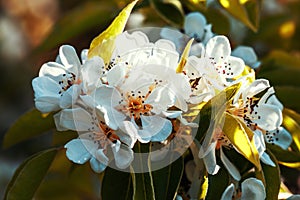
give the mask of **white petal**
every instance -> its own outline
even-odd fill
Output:
[[[107,79],[108,84],[112,86],[116,86],[124,80],[126,73],[126,66],[125,66],[120,63],[121,64],[119,64],[115,66],[110,70],[106,73]]]
[[[270,87],[269,81],[265,79],[258,79],[256,80],[248,87],[243,91],[243,100],[245,101],[247,97],[252,97],[268,88],[269,87]]]
[[[160,35],[163,39],[167,39],[172,41],[176,43],[175,41],[179,40],[182,36],[182,33],[178,31],[178,30],[171,27],[167,27],[162,28],[162,29],[160,33]]]
[[[197,12],[193,12],[186,15],[184,23],[184,29],[185,33],[191,37],[196,38],[196,39],[201,41],[203,37],[204,33],[204,27],[206,24],[206,20],[204,16],[201,13]]]
[[[92,96],[88,95],[80,95],[78,101],[80,102],[82,101],[85,106],[91,108],[97,107],[97,105],[94,100],[95,100]]]
[[[172,41],[164,39],[160,39],[155,42],[155,46],[160,49],[164,49],[170,51],[176,51],[176,47],[174,43]]]
[[[198,128],[199,126],[197,123],[189,122],[184,118],[181,116],[180,115],[179,120],[183,125],[188,126],[192,128]]]
[[[256,148],[259,154],[260,160],[264,163],[271,166],[275,167],[276,166],[269,156],[265,151],[266,150],[264,136],[262,132],[258,130],[255,130],[254,133],[254,137],[253,137]]]
[[[266,103],[269,104],[276,106],[281,110],[283,110],[284,106],[282,104],[275,95],[274,93],[273,95],[272,95],[268,98]]]
[[[97,173],[101,173],[102,172],[106,169],[107,165],[108,164],[105,164],[99,161],[94,157],[93,156],[90,160],[90,164],[92,169]]]
[[[182,111],[163,111],[162,113],[165,117],[173,119],[179,117],[182,113]]]
[[[102,85],[94,91],[95,92],[90,95],[95,99],[95,101],[98,105],[106,107],[106,109],[111,108],[113,108],[119,104],[118,102],[122,99],[120,94],[114,87],[105,85]]]
[[[253,138],[255,146],[259,154],[260,157],[266,149],[264,137],[263,133],[259,130],[255,130],[254,132],[253,130],[254,135]]]
[[[62,94],[60,101],[60,107],[63,108],[68,108],[75,104],[75,103],[79,96],[81,92],[81,85],[75,85],[77,84],[73,85],[67,90]]]
[[[85,110],[81,108],[75,108],[73,109],[66,109],[62,110],[62,111],[56,115],[59,115],[59,122],[60,126],[66,128],[70,130],[79,131],[87,131],[91,128],[93,120],[91,115]]]
[[[49,113],[47,112],[55,111],[59,109],[59,105],[60,97],[59,93],[60,89],[61,89],[59,85],[51,79],[47,77],[38,77],[34,79],[33,78],[32,85],[34,91],[35,99],[35,105],[37,109],[44,113]]]
[[[115,130],[116,130],[121,122],[125,119],[125,115],[115,109],[116,106],[119,105],[120,100],[122,99],[120,94],[117,89],[113,87],[105,85],[102,85],[94,91],[95,92],[91,94],[92,97],[95,101],[97,105],[97,109],[98,109],[104,114],[104,118],[107,125],[111,128]]]
[[[60,109],[59,104],[60,99],[59,97],[47,96],[43,96],[41,97],[35,98],[35,106],[40,112],[44,113],[48,113],[54,111],[56,111]]]
[[[253,123],[257,123],[257,125],[261,128],[265,130],[273,130],[280,126],[282,123],[282,114],[281,110],[277,107],[272,105],[265,104],[263,105],[259,105],[257,108],[256,106],[252,115],[253,119]],[[258,112],[257,113],[257,114],[254,113]],[[260,118],[258,117],[259,115],[260,117]]]
[[[139,131],[139,135],[140,133],[143,140],[144,137],[145,139],[149,137],[150,134],[151,140],[151,141],[155,142],[159,142],[163,141],[169,136],[172,131],[172,124],[170,121],[170,120],[157,116],[141,116],[142,125],[143,129]]]
[[[180,195],[176,195],[176,196],[175,200],[183,200],[183,199]]]
[[[126,168],[130,165],[134,158],[132,149],[125,145],[120,144],[119,140],[117,143],[112,145],[112,150],[114,155],[116,166],[121,169],[125,169]],[[119,145],[119,149],[118,147]]]
[[[204,55],[205,51],[204,45],[201,43],[196,43],[191,46],[190,55],[196,56],[200,57],[200,56]]]
[[[205,33],[203,38],[202,41],[203,44],[207,44],[207,43],[209,40],[210,39],[215,35],[212,31],[212,26],[213,25],[209,24],[204,27],[204,31]]]
[[[203,152],[199,151],[199,158],[203,158],[204,163],[208,173],[212,175],[213,175],[217,174],[220,168],[217,164],[216,161],[215,149],[216,145],[217,142],[212,142],[214,143],[211,143],[209,148],[203,155]]]
[[[101,84],[101,82],[100,78],[102,74],[102,67],[104,66],[104,62],[103,61],[100,57],[96,56],[95,56],[91,59],[87,60],[83,66],[82,67],[81,74],[82,72],[82,78],[87,91],[91,91],[95,89],[97,86]]]
[[[44,64],[43,64],[41,68],[40,69],[39,74],[40,78],[42,76],[46,76],[53,77],[61,75],[67,73],[67,69],[62,65],[58,63],[54,62],[49,62]]]
[[[233,78],[240,75],[244,70],[245,66],[245,65],[242,59],[235,57],[229,56],[228,58],[228,62],[230,65],[231,66],[226,69],[226,78]]]
[[[220,156],[223,163],[226,168],[231,176],[236,180],[239,181],[241,178],[241,176],[238,170],[228,158],[227,158],[222,149],[222,146],[220,149]]]
[[[83,49],[81,52],[81,56],[82,64],[84,64],[88,59],[88,49]]]
[[[138,131],[136,127],[129,121],[123,121],[120,126],[120,129],[123,131],[118,131],[117,134],[119,136],[120,140],[121,141],[128,145],[131,148],[133,148],[136,141],[137,141],[138,135]]]
[[[55,81],[48,77],[37,77],[32,80],[32,85],[34,92],[35,98],[44,97],[42,96],[56,97],[60,97],[59,92],[61,89],[61,88],[58,83],[55,82]]]
[[[192,94],[189,100],[192,104],[198,104],[202,102],[206,102],[210,100],[215,94],[214,88],[209,84],[205,78],[201,78],[198,83],[198,84],[195,89],[194,89]]]
[[[276,98],[275,93],[275,91],[273,87],[270,87],[267,91],[262,97],[259,102],[259,104],[269,104],[273,105],[277,107],[281,110],[283,110],[283,106],[280,101]]]
[[[58,131],[65,131],[69,130],[69,129],[61,125],[61,111],[57,113],[53,116],[56,128]]]
[[[221,200],[232,200],[233,195],[235,188],[232,182],[225,190],[222,195]]]
[[[116,37],[116,49],[113,57],[119,55],[121,55],[131,50],[136,49],[139,47],[143,46],[149,42],[147,35],[140,31],[136,31],[132,33],[131,34],[126,31]]]
[[[216,57],[214,58],[218,60],[222,57],[226,58],[230,55],[231,51],[231,49],[229,41],[227,37],[223,36],[216,36],[212,38],[208,41],[208,42],[206,46],[206,56],[209,57]]]
[[[260,159],[263,163],[273,167],[276,167],[275,163],[274,163],[266,152],[263,152],[263,153],[260,158]]]
[[[232,53],[233,56],[238,57],[244,60],[245,64],[255,69],[256,68],[258,67],[256,63],[257,63],[257,57],[256,53],[255,53],[253,48],[248,46],[238,46]]]
[[[68,45],[64,45],[60,47],[59,51],[59,55],[62,63],[68,70],[69,71],[73,72],[74,74],[78,74],[78,70],[81,65],[79,59],[75,50],[72,46]]]
[[[105,155],[104,150],[105,149],[99,149],[95,151],[95,155],[94,156],[98,161],[107,166],[109,161],[108,157]]]
[[[147,104],[151,104],[152,108],[151,112],[154,112],[155,114],[159,114],[163,111],[166,111],[169,107],[173,106],[175,102],[175,98],[174,93],[171,92],[168,87],[161,87],[154,89],[146,100],[145,103]]]
[[[85,147],[80,139],[73,139],[64,146],[66,149],[67,147],[66,155],[68,158],[70,160],[78,164],[82,164],[88,161],[92,156],[90,152],[88,151],[87,151],[86,147]],[[87,140],[86,142],[88,142]]]
[[[242,182],[241,186],[242,194],[241,199],[244,200],[250,199],[253,200],[262,200],[266,198],[265,188],[264,187],[263,183],[259,180],[255,178],[249,178]]]
[[[107,126],[116,131],[122,122],[126,117],[124,114],[118,111],[113,108],[106,107],[102,106],[97,106],[96,111],[99,111],[103,117]]]
[[[181,74],[175,74],[175,72],[172,76],[170,73],[170,79],[169,77],[171,88],[175,94],[177,100],[178,99],[188,99],[191,94],[191,89],[190,85],[189,80],[185,75]]]
[[[279,146],[283,149],[288,149],[288,148],[292,142],[292,137],[290,133],[284,128],[283,127],[279,127],[278,129],[271,131],[270,130],[267,134],[266,132],[265,138],[266,142]]]

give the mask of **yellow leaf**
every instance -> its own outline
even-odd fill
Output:
[[[180,73],[182,72],[185,65],[190,52],[191,46],[194,40],[194,38],[193,38],[191,39],[190,39],[185,48],[181,56],[180,62],[179,63],[176,69],[176,73]]]
[[[109,27],[98,36],[94,38],[90,45],[90,48],[88,53],[88,57],[90,58],[94,56],[101,56],[105,63],[107,63],[110,61],[110,58],[114,48],[114,44],[116,36],[122,33],[124,29],[131,12],[138,0],[135,0],[126,6],[119,14],[114,20]]]
[[[293,163],[281,162],[279,161],[280,164],[290,168],[293,168],[300,169],[300,162]]]
[[[259,2],[256,0],[246,0],[248,1],[242,0],[219,0],[220,4],[234,17],[242,22],[251,29],[256,32],[258,27],[259,15]],[[247,9],[248,6],[251,9]],[[255,20],[253,21],[250,20]]]
[[[241,122],[229,113],[225,113],[225,120],[223,128],[224,133],[235,147],[242,155],[256,166],[258,170],[261,170],[261,168],[259,156],[258,152],[252,140],[253,134],[251,130]]]
[[[283,111],[283,126],[291,133],[293,140],[296,145],[298,149],[299,152],[300,150],[300,124],[299,126],[300,120],[300,115],[294,111],[286,108]]]

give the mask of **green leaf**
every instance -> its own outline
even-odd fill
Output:
[[[237,150],[248,160],[252,163],[260,170],[261,168],[259,156],[258,152],[252,139],[253,135],[252,131],[242,122],[241,122],[233,116],[227,113],[225,115],[225,121],[223,127],[223,131],[224,133],[228,138]]]
[[[79,165],[72,162],[67,158],[65,149],[60,149],[57,154],[49,169],[47,174],[38,189],[35,195],[35,199],[52,200],[61,200],[70,199],[74,200],[87,199],[98,199],[99,197],[100,180],[99,176],[104,174],[97,174],[92,171],[89,162],[82,165]]]
[[[102,182],[101,195],[103,200],[111,200],[115,199],[122,200],[131,200],[133,195],[133,188],[132,177],[130,173],[124,172],[117,170],[116,170],[109,167],[107,168],[106,168]]]
[[[266,200],[277,200],[280,188],[281,181],[280,176],[280,171],[279,166],[275,157],[271,152],[267,150],[266,152],[267,152],[272,160],[276,165],[276,167],[274,167],[267,165],[263,163],[260,165],[262,165],[262,169],[266,183],[265,187],[266,191]]]
[[[5,148],[7,148],[18,143],[26,140],[50,130],[55,128],[55,126],[52,113],[50,114],[45,117],[37,110],[36,109],[32,109],[32,110],[26,113],[19,118],[10,128],[7,132],[4,137],[3,146]]]
[[[224,8],[227,11],[234,17],[239,20],[255,32],[257,31],[259,24],[259,18],[260,18],[259,14],[260,4],[258,0],[249,0],[245,1],[237,0],[218,0],[219,2]]]
[[[269,71],[278,70],[300,70],[300,59],[284,51],[277,50],[273,50],[267,57],[262,60],[262,64],[260,72],[257,77],[261,77],[261,73],[268,73]]]
[[[37,189],[41,183],[57,153],[57,149],[49,149],[51,150],[46,150],[36,154],[32,156],[20,165],[18,169],[17,169],[6,190],[5,197],[6,200],[14,199],[18,199],[22,200],[33,199],[35,193]]]
[[[261,73],[259,74],[259,78],[263,78],[268,79],[273,86],[289,86],[300,87],[300,83],[298,79],[300,76],[300,66],[299,69],[284,69],[268,71],[265,73]],[[284,73],[284,77],[283,75]]]
[[[153,182],[151,171],[151,169],[149,165],[149,161],[148,161],[144,159],[143,158],[142,154],[136,154],[134,159],[139,159],[140,163],[141,161],[141,166],[139,166],[139,170],[145,172],[143,173],[135,173],[135,169],[132,169],[133,185],[133,200],[142,200],[140,199],[147,200],[155,200],[155,195],[154,191]],[[145,153],[149,152],[150,149],[149,144],[142,144],[138,142],[137,142],[134,147],[134,152],[137,153]],[[144,165],[143,162],[148,162],[147,166]]]
[[[150,0],[150,4],[158,13],[164,20],[174,26],[176,26],[180,29],[183,25],[184,19],[184,12],[180,1],[178,0]]]
[[[223,148],[223,151],[228,159],[233,163],[234,163],[235,167],[237,168],[241,175],[245,174],[254,167],[254,165],[242,155],[234,149],[231,149]]]
[[[221,199],[221,197],[225,189],[226,189],[230,182],[229,175],[225,167],[221,167],[216,175],[208,175],[208,188],[207,195],[205,199],[206,200],[212,200]]]
[[[285,150],[281,148],[280,147],[275,145],[267,144],[267,149],[269,149],[276,157],[276,158],[279,162],[294,163],[300,162],[300,153],[294,152],[287,150]]]
[[[55,25],[52,32],[49,35],[43,42],[35,51],[37,52],[44,51],[51,49],[83,33],[85,33],[92,29],[92,28],[100,25],[100,27],[105,25],[113,18],[112,13],[118,8],[111,3],[112,2],[106,3],[108,2],[89,1],[75,8],[64,15]]]
[[[297,102],[300,102],[300,95],[296,95],[299,94],[300,94],[300,87],[286,86],[275,86],[276,95],[278,98],[285,106],[298,112],[300,112],[300,104]]]
[[[218,8],[216,8],[210,7],[210,8],[206,10],[203,12],[205,15],[207,19],[208,23],[212,24],[212,31],[215,33],[226,35],[230,32],[230,22],[227,16],[225,14],[227,13],[221,12],[222,11]]]
[[[214,123],[219,112],[223,111],[225,107],[224,106],[230,101],[231,101],[235,94],[238,90],[240,88],[240,84],[236,84],[227,88],[214,97],[204,105],[200,112],[199,117],[200,115],[199,127],[197,131],[197,133],[195,137],[198,141],[202,141],[205,135],[207,136],[207,130],[209,129],[210,123]]]
[[[206,6],[206,2],[202,0],[183,0],[185,1],[181,1],[181,2],[183,6],[183,7],[187,7],[189,11],[193,12],[197,11],[202,13],[207,9]]]
[[[78,133],[75,131],[54,131],[53,135],[53,139],[52,144],[56,146],[63,145],[70,141],[70,140],[74,139],[78,137]]]
[[[102,57],[105,63],[109,63],[111,55],[114,48],[114,45],[115,37],[123,32],[124,29],[131,12],[133,8],[137,2],[137,0],[134,0],[134,1],[127,5],[119,14],[114,20],[108,28],[95,38],[93,40],[90,45],[90,48],[88,53],[88,57],[98,56]]]
[[[152,176],[154,189],[155,193],[155,199],[158,200],[162,200],[171,199],[169,200],[175,199],[178,188],[183,174],[184,166],[183,158],[180,156],[178,159],[169,165],[161,169],[152,172]]]

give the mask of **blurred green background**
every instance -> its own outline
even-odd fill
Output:
[[[13,122],[22,114],[34,106],[31,82],[32,78],[38,75],[39,68],[45,62],[55,59],[60,44],[72,44],[79,52],[84,48],[88,48],[92,39],[104,30],[121,9],[130,1],[106,0],[13,0],[6,1],[2,0],[0,6],[0,82],[1,86],[0,99],[0,138],[1,144],[5,133]],[[166,1],[152,0],[140,0],[128,23],[128,29],[144,26],[172,26],[181,29],[185,14],[194,11],[200,11],[206,16],[208,23],[212,24],[214,33],[224,34],[229,37],[233,47],[240,45],[247,45],[254,48],[262,62],[262,66],[257,72],[257,76],[269,79],[272,85],[274,85],[279,98],[287,108],[292,109],[300,113],[300,28],[300,0],[255,0],[244,1],[248,21],[234,9],[224,7],[224,1],[219,1],[183,0]],[[17,166],[27,157],[35,152],[45,149],[51,145],[52,141],[51,133],[47,133],[41,136],[14,146],[8,149],[0,149],[0,198],[2,197],[5,187]],[[300,185],[299,172],[285,167],[281,170],[285,178],[285,182],[292,193],[300,193]]]

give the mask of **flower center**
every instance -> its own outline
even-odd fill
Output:
[[[62,75],[62,79],[58,82],[61,87],[61,89],[58,93],[62,96],[63,92],[67,90],[74,84],[80,84],[81,82],[81,80],[77,79],[75,74],[70,72],[67,73]]]
[[[134,117],[134,120],[139,120],[141,115],[150,115],[151,113],[152,107],[153,109],[152,105],[145,103],[146,99],[148,98],[152,91],[155,87],[155,85],[151,85],[148,90],[148,92],[144,95],[143,96],[141,91],[140,91],[135,92],[135,91],[128,92],[126,97],[125,98],[125,104],[123,104],[124,100],[123,98],[120,102],[119,100],[119,106],[117,107],[121,112],[125,112],[130,118]],[[123,92],[122,94],[121,92],[121,96],[124,96]]]
[[[135,121],[136,120],[140,118],[140,115],[145,115],[150,114],[152,107],[150,104],[146,104],[144,103],[145,97],[144,98],[140,96],[136,97],[137,98],[130,96],[128,99],[128,108],[127,108],[130,114],[130,117],[134,117]]]
[[[274,145],[275,141],[278,141],[279,139],[278,135],[280,131],[279,131],[278,127],[276,130],[272,131],[265,131],[265,137],[267,142],[273,145]]]
[[[216,149],[220,149],[223,146],[229,148],[233,148],[233,146],[231,142],[228,138],[223,132],[221,128],[217,127],[215,130],[214,135],[214,139],[218,141],[217,142]]]
[[[231,63],[230,63],[227,61],[225,59],[222,55],[220,58],[220,61],[218,62],[215,61],[215,57],[211,57],[209,58],[211,61],[211,65],[212,63],[215,67],[215,70],[220,74],[226,75],[228,76],[232,76],[234,74],[232,70]]]
[[[93,117],[93,120],[96,120],[91,122],[91,127],[87,130],[92,132],[92,134],[89,134],[89,138],[94,141],[95,144],[98,143],[98,145],[102,147],[104,149],[106,149],[106,147],[110,142],[114,143],[118,142],[116,141],[121,139],[116,135],[115,131],[110,128],[106,125],[104,121],[101,121],[98,123],[97,117]]]
[[[248,127],[249,127],[255,130],[259,128],[256,123],[253,122],[253,120],[260,120],[261,118],[261,117],[256,110],[259,106],[257,103],[259,99],[254,97],[247,97],[247,99],[245,102],[241,99],[239,100],[238,107],[233,106],[227,110],[230,113],[243,119]]]
[[[106,139],[110,140],[111,142],[116,143],[118,139],[119,140],[121,139],[116,135],[115,131],[110,128],[102,121],[101,120],[99,125],[98,125],[100,130],[102,130],[104,135],[105,135]]]

